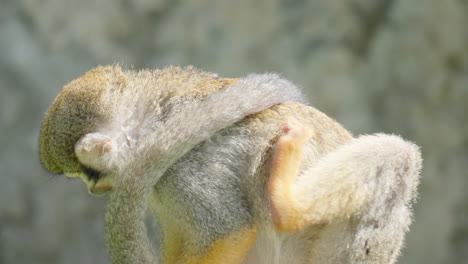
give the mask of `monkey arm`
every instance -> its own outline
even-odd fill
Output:
[[[118,190],[111,193],[106,209],[106,238],[108,245],[110,258],[113,264],[127,264],[131,263],[148,264],[155,264],[159,262],[153,250],[152,244],[148,238],[146,225],[144,220],[146,215],[147,202],[152,190],[151,186],[143,187],[139,184],[138,179],[142,175],[133,175],[130,177],[125,177],[123,181],[117,186]]]
[[[276,142],[271,175],[269,183],[269,194],[273,219],[278,231],[295,231],[312,224],[326,223],[360,214],[366,214],[367,210],[375,204],[396,203],[400,201],[406,205],[410,203],[415,194],[421,162],[420,152],[415,145],[407,142],[398,137],[380,134],[371,136],[362,136],[342,146],[320,159],[314,167],[307,169],[297,178],[304,143],[308,136],[307,129],[296,124],[290,125],[287,132]]]

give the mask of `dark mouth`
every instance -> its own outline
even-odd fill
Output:
[[[102,178],[102,173],[100,171],[87,167],[83,166],[83,170],[84,174],[88,177],[88,179],[92,181],[96,181]]]

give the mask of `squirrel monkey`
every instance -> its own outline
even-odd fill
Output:
[[[250,75],[239,79],[226,79],[191,68],[172,67],[154,71],[124,71],[117,66],[95,68],[66,86],[53,102],[43,121],[40,138],[40,153],[43,164],[49,171],[83,179],[91,193],[99,194],[111,191],[106,213],[106,234],[112,263],[224,263],[298,263],[394,263],[411,220],[411,204],[415,195],[421,163],[420,153],[416,146],[397,137],[380,134],[355,138],[336,122],[314,108],[305,105],[298,88],[273,74]],[[149,204],[161,232],[161,250],[155,251],[146,235],[145,216]]]

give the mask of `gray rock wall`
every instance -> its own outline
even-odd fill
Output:
[[[399,263],[468,263],[468,121],[468,30],[468,0],[289,0],[227,1],[111,0],[0,0],[0,263],[22,263],[49,264],[108,263],[104,248],[103,207],[106,200],[88,197],[82,183],[59,176],[51,176],[42,169],[38,160],[37,141],[41,119],[48,106],[64,84],[96,65],[116,62],[137,68],[154,68],[170,64],[183,65],[191,64],[224,76],[242,76],[250,72],[277,71],[303,88],[315,106],[343,124],[356,134],[381,131],[399,134],[420,145],[425,159],[419,201],[415,209],[415,220]]]

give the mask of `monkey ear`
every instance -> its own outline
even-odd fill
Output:
[[[85,166],[90,167],[96,169],[104,169],[105,167],[104,156],[108,155],[114,150],[115,146],[113,139],[107,135],[100,133],[89,133],[82,136],[75,146],[75,153],[79,161]]]

